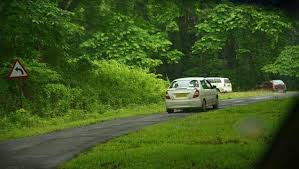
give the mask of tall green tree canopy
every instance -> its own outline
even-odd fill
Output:
[[[220,4],[209,10],[205,9],[198,9],[197,11],[198,17],[203,17],[196,26],[198,40],[195,43],[192,48],[193,58],[198,61],[198,66],[188,70],[191,73],[204,74],[212,76],[225,76],[230,77],[235,84],[244,88],[249,88],[253,86],[259,81],[266,78],[266,75],[260,70],[264,65],[271,62],[276,58],[284,46],[288,44],[290,39],[294,36],[294,22],[289,19],[286,15],[281,12],[262,9],[254,6],[245,5]]]
[[[274,63],[264,66],[263,70],[266,72],[275,74],[288,76],[295,77],[299,77],[299,45],[294,45],[296,46],[289,46],[285,47],[283,51],[281,52],[279,56],[275,61]]]

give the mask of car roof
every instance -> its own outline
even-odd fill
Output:
[[[278,83],[285,83],[281,80],[272,80],[269,82]]]
[[[203,77],[187,77],[185,78],[181,78],[175,79],[172,81],[183,80],[202,80],[206,78]]]
[[[211,78],[216,79],[228,79],[230,78],[220,77],[206,77],[206,79],[213,79]]]

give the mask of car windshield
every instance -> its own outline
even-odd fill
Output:
[[[170,86],[170,88],[183,88],[194,87],[198,87],[199,85],[197,80],[176,80],[178,81],[173,81]]]

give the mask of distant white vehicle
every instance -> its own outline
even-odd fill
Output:
[[[169,87],[166,92],[165,96],[166,108],[168,113],[170,113],[174,112],[174,109],[195,108],[202,108],[203,111],[206,111],[207,106],[213,106],[214,109],[218,108],[219,103],[218,92],[215,87],[212,86],[205,78],[201,77],[189,77],[187,78],[182,78],[172,81]]]
[[[207,79],[213,86],[217,86],[216,87],[219,92],[232,92],[232,85],[229,79],[230,78],[214,77],[207,77],[204,79]]]

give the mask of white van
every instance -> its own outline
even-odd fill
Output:
[[[229,79],[230,78],[214,77],[206,77],[205,79],[209,81],[213,86],[217,86],[216,87],[219,92],[232,92],[232,85]]]

